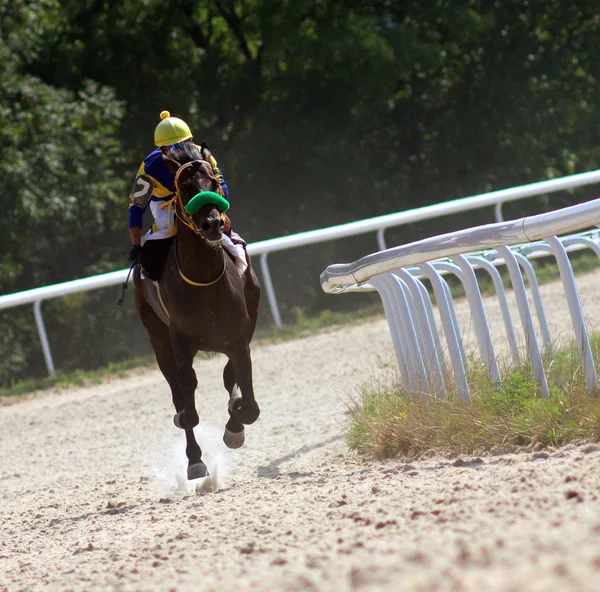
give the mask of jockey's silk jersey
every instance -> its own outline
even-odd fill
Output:
[[[175,174],[167,167],[162,158],[162,151],[158,147],[144,159],[137,172],[130,197],[129,216],[129,228],[143,228],[143,216],[149,204],[154,215],[160,210],[160,205],[170,200],[175,195],[175,188],[174,184]],[[224,177],[216,165],[216,161],[212,160],[211,164],[225,198],[228,199],[228,189]],[[158,222],[156,214],[154,219]]]

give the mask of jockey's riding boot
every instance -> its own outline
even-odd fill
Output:
[[[142,262],[142,266],[146,277],[154,281],[160,281],[163,269],[172,244],[172,237],[164,239],[146,240],[143,247]]]

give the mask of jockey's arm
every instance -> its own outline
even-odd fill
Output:
[[[141,244],[144,209],[135,203],[131,203],[129,209],[129,228],[131,243],[133,245],[139,245]]]
[[[134,227],[129,229],[131,241],[132,246],[133,245],[140,245],[141,243],[142,232],[142,228],[136,227]]]
[[[223,197],[225,197],[225,199],[229,199],[228,188],[225,179],[220,170],[219,172],[220,179],[219,181],[220,185],[220,189],[221,189],[223,193]]]
[[[153,194],[155,186],[154,179],[145,173],[145,165],[143,162],[138,170],[132,189],[130,196],[129,215],[129,228],[131,243],[133,245],[140,245],[142,236],[143,216]]]
[[[217,180],[219,184],[219,188],[225,198],[228,199],[228,188],[224,177],[222,172],[219,168],[216,160],[213,155],[210,155],[210,163]]]

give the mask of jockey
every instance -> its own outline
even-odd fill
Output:
[[[160,279],[162,266],[170,250],[172,234],[170,228],[174,228],[173,214],[161,206],[175,196],[175,176],[165,164],[162,157],[175,145],[187,142],[193,142],[192,134],[187,124],[179,118],[171,117],[169,111],[162,111],[160,115],[161,119],[154,132],[154,138],[157,148],[144,159],[138,170],[130,196],[129,217],[129,230],[132,247],[128,258],[134,264],[142,263],[147,276],[156,281]],[[241,276],[247,267],[246,255],[244,247],[245,243],[239,236],[226,227],[223,237],[223,245],[234,257]],[[228,187],[215,159],[211,154],[210,163],[219,185],[219,193],[228,199]],[[149,205],[155,222],[148,232],[142,236],[143,215]]]

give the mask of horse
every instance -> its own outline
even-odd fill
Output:
[[[166,258],[159,283],[143,277],[139,264],[134,269],[135,302],[142,323],[147,331],[159,367],[170,388],[175,409],[174,424],[186,432],[187,480],[208,476],[208,470],[202,459],[202,451],[195,438],[193,429],[200,421],[195,405],[195,391],[199,383],[192,362],[199,351],[224,353],[228,359],[223,371],[223,384],[229,396],[228,409],[229,416],[222,439],[229,448],[240,448],[245,442],[245,426],[254,423],[261,413],[254,396],[250,344],[256,325],[260,292],[258,280],[247,255],[248,266],[241,277],[232,257],[221,244],[226,218],[216,203],[210,203],[211,195],[217,197],[218,182],[209,163],[210,155],[204,145],[200,151],[192,142],[163,155],[164,162],[175,175],[175,195],[170,206],[174,208],[177,229]],[[192,214],[185,212],[194,199],[210,200]]]

